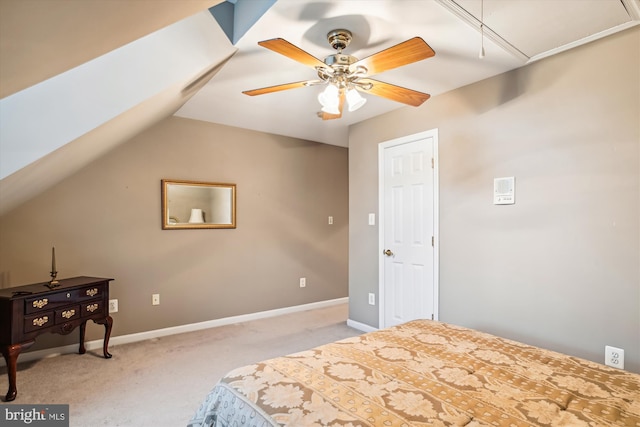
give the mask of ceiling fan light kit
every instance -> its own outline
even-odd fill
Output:
[[[434,56],[435,52],[418,36],[360,60],[354,56],[341,53],[352,41],[352,32],[344,29],[334,29],[327,34],[328,43],[338,52],[328,56],[322,61],[303,50],[281,38],[262,41],[259,45],[315,69],[319,79],[279,85],[246,91],[242,93],[253,96],[306,86],[327,85],[326,89],[317,96],[322,108],[318,116],[325,120],[341,118],[344,104],[346,99],[350,113],[366,104],[366,100],[357,91],[368,93],[413,106],[421,105],[431,95],[368,78],[368,76],[422,60]]]
[[[339,108],[340,104],[340,89],[336,85],[329,83],[325,90],[318,95],[318,100],[322,107],[322,111],[332,114],[340,114]],[[346,91],[346,101],[348,105],[348,110],[351,112],[355,111],[360,108],[366,103],[366,99],[361,96],[356,89],[351,88]]]

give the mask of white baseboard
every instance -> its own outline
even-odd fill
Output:
[[[359,330],[365,332],[371,332],[376,331],[379,329],[363,323],[362,323],[349,319],[347,321],[347,325],[351,327]]]
[[[109,347],[177,334],[196,331],[205,329],[277,316],[287,314],[332,306],[341,304],[348,303],[348,297],[344,297],[336,299],[259,312],[190,324],[154,330],[119,336],[111,337],[109,341]],[[78,351],[78,344],[74,344],[64,346],[34,351],[21,354],[18,361],[19,363],[32,361],[64,354],[75,353]],[[102,348],[104,339],[85,342],[85,346],[86,350],[94,350]],[[0,367],[6,365],[4,358],[0,358]],[[352,327],[359,329],[357,326]]]

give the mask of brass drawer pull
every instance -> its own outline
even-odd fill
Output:
[[[91,304],[86,307],[86,310],[92,313],[98,309],[98,304],[96,303],[92,304]]]
[[[48,304],[48,300],[49,299],[45,298],[44,299],[33,301],[33,307],[41,309],[42,308]]]
[[[92,297],[99,293],[97,288],[92,288],[94,289],[90,289],[86,290],[86,295]]]
[[[44,325],[49,322],[48,316],[44,316],[40,318],[33,319],[33,326],[36,326],[41,327]]]
[[[68,319],[69,319],[75,315],[75,309],[70,309],[72,310],[63,311],[62,313],[62,317]]]

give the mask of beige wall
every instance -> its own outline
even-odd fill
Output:
[[[46,192],[0,217],[0,285],[6,287],[48,280],[51,247],[55,245],[60,278],[84,275],[112,277],[111,297],[119,299],[119,312],[114,314],[113,336],[122,335],[343,297],[347,296],[348,190],[348,151],[343,148],[185,119],[171,117],[115,149]],[[160,182],[163,178],[237,183],[237,228],[228,230],[161,230]],[[71,337],[41,336],[32,349],[73,343],[78,339],[75,332]],[[102,328],[94,325],[87,328],[87,339],[101,339]],[[151,306],[152,293],[161,294],[161,306]],[[299,288],[299,277],[307,277],[307,288]],[[334,225],[328,225],[328,215],[334,216]]]
[[[378,308],[367,305],[367,293],[378,291],[378,229],[367,225],[367,212],[377,212],[377,147],[379,142],[435,128],[439,129],[440,257],[440,320],[467,326],[602,362],[605,344],[624,348],[627,370],[640,371],[640,31],[637,27],[516,70],[433,98],[418,109],[407,108],[355,125],[350,132],[350,254],[349,275],[350,319],[373,326],[378,326]],[[492,205],[493,177],[516,176],[516,205],[507,206]]]

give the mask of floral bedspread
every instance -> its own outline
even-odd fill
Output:
[[[428,320],[419,320],[322,346],[306,351],[235,369],[220,380],[190,421],[188,426],[315,426],[539,426],[640,426],[640,375],[508,340],[465,328]]]

